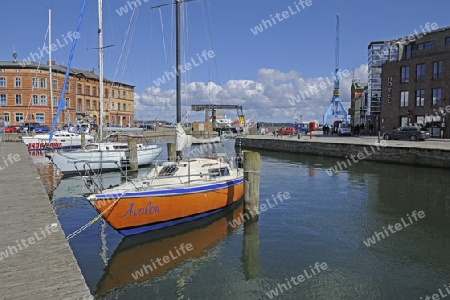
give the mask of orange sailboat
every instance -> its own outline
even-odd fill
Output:
[[[131,181],[121,185],[103,190],[99,193],[89,195],[88,199],[94,207],[110,225],[124,235],[132,235],[173,225],[201,218],[218,212],[241,199],[244,193],[243,172],[236,160],[227,160],[222,157],[210,158],[182,159],[182,149],[192,143],[192,137],[186,135],[181,124],[181,89],[180,72],[176,72],[177,100],[177,123],[176,132],[177,160],[165,163],[153,169],[145,179]],[[179,43],[180,12],[181,0],[176,0],[176,10],[177,60],[176,65],[180,67]]]

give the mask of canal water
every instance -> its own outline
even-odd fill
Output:
[[[449,170],[360,161],[349,168],[331,176],[325,171],[337,163],[336,158],[261,151],[261,172],[260,205],[264,204],[257,223],[249,221],[237,226],[233,221],[241,220],[242,204],[213,217],[163,230],[125,238],[100,219],[70,240],[70,244],[86,281],[96,299],[341,299],[424,299],[428,296],[450,294],[450,205]],[[36,159],[46,186],[51,192],[52,202],[66,235],[75,231],[98,215],[82,195],[85,191],[79,178],[65,178],[54,188],[60,176],[44,159]],[[125,180],[119,173],[104,174],[111,184]],[[148,168],[140,170],[138,176],[146,175]],[[158,159],[167,158],[164,151]]]

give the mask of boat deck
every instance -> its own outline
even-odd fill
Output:
[[[79,267],[57,218],[35,167],[24,143],[5,143],[4,147],[0,149],[0,203],[2,208],[0,212],[0,225],[2,229],[0,233],[0,265],[2,271],[0,275],[0,288],[2,299],[92,299],[89,289],[82,275]]]

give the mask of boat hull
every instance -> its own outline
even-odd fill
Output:
[[[100,170],[104,171],[117,170],[128,166],[128,160],[125,158],[129,156],[128,151],[83,151],[56,153],[48,153],[47,155],[56,166],[66,175],[76,173],[80,170],[84,169],[84,164],[89,161],[89,170]],[[137,149],[138,164],[139,166],[151,164],[162,151],[161,147],[154,147],[156,148],[142,149]]]
[[[197,186],[174,189],[159,190],[140,192],[130,192],[122,195],[112,194],[105,194],[97,195],[96,199],[90,201],[94,207],[112,227],[124,235],[132,235],[141,233],[147,231],[154,230],[201,218],[218,212],[241,199],[244,193],[244,187],[243,178]],[[115,203],[116,199],[121,196],[120,200]]]

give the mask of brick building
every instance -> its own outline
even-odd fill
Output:
[[[27,65],[9,61],[0,61],[0,115],[5,121],[6,125],[19,125],[24,122],[38,122],[49,126],[53,123],[52,110],[56,113],[63,86],[64,78],[67,67],[52,64],[53,102],[50,98],[49,65],[40,65],[33,62]],[[90,71],[79,70],[71,68],[64,97],[64,108],[59,116],[59,123],[65,123],[77,121],[94,123],[98,124],[100,111],[99,94],[99,79],[98,75]],[[113,125],[122,126],[134,126],[134,86],[127,84],[104,79],[104,121]]]
[[[433,137],[450,137],[449,116],[445,116],[450,112],[450,105],[446,111],[446,107],[450,104],[450,27],[446,27],[385,42],[374,42],[369,45],[369,51],[376,46],[380,49],[373,55],[378,55],[380,64],[372,68],[372,73],[376,73],[378,78],[370,78],[371,66],[369,66],[369,99],[376,100],[372,103],[379,103],[381,131],[386,131],[397,127],[411,124],[423,125],[427,127]],[[380,87],[370,93],[370,85],[371,79],[374,87]]]

